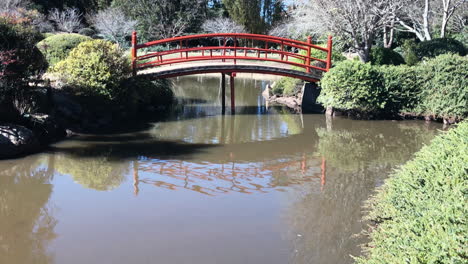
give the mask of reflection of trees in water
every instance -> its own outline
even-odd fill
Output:
[[[402,163],[408,160],[414,152],[421,148],[423,144],[428,143],[436,134],[436,125],[422,126],[420,122],[379,122],[377,121],[364,123],[346,119],[334,120],[332,129],[320,128],[316,129],[319,138],[318,151],[326,157],[328,163],[341,169],[353,171],[369,163],[379,166],[388,165],[394,166]]]
[[[52,190],[52,186],[49,182],[53,176],[52,171],[42,168],[35,158],[28,158],[14,163],[16,164],[8,168],[0,168],[0,263],[43,264],[53,262],[53,258],[47,251],[48,243],[52,241],[56,236],[54,229],[56,221],[52,215],[51,209],[48,203]]]
[[[269,115],[255,115],[215,116],[202,118],[156,123],[151,133],[159,138],[177,140],[183,139],[184,141],[192,143],[227,143],[231,144],[267,140],[294,135],[302,132],[301,120],[299,115],[288,115],[273,114]]]
[[[300,191],[293,192],[294,202],[286,217],[292,228],[288,235],[293,242],[294,252],[290,263],[353,263],[349,255],[360,255],[359,244],[363,242],[360,238],[351,238],[366,226],[360,222],[363,202],[374,192],[375,187],[381,183],[396,165],[402,164],[425,143],[435,136],[436,126],[424,127],[421,122],[400,122],[396,123],[386,122],[360,122],[342,119],[337,119],[327,128],[320,128],[316,129],[319,136],[318,150],[327,160],[327,182],[321,193],[312,187],[303,186]],[[367,126],[358,126],[362,124]]]
[[[98,155],[93,154],[88,157],[79,157],[75,155],[70,155],[64,154],[60,155],[56,155],[56,160],[55,169],[58,173],[71,176],[74,180],[76,182],[87,188],[102,191],[111,190],[121,185],[124,181],[126,176],[129,172],[130,163],[123,161],[113,161],[109,158],[113,149],[109,148],[108,152],[103,152]]]
[[[174,107],[172,116],[181,119],[194,118],[221,114],[221,77],[204,77],[198,76],[196,77],[187,77],[176,79],[174,81],[173,89],[179,104]],[[266,111],[264,99],[261,95],[261,91],[265,86],[267,82],[263,82],[255,80],[236,78],[235,85],[235,101],[237,114],[253,114],[262,113]],[[230,91],[228,82],[227,81],[226,98],[226,105],[229,109],[230,95]]]

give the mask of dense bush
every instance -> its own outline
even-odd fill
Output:
[[[404,64],[405,62],[404,58],[398,53],[390,49],[385,48],[381,47],[373,47],[371,51],[371,63],[374,65],[397,65]]]
[[[115,45],[109,42],[102,40],[92,40],[80,43],[75,49],[74,48],[66,59],[56,64],[52,71],[60,75],[68,85],[75,88],[80,92],[91,95],[98,95],[103,96],[109,99],[117,99],[121,93],[121,82],[128,77],[131,71],[129,59],[123,55],[122,51]]]
[[[466,49],[462,43],[456,40],[447,38],[441,39],[435,39],[418,43],[415,49],[416,56],[420,59],[427,58],[433,58],[440,55],[450,53],[459,54],[457,55],[466,56]]]
[[[83,28],[78,31],[78,34],[90,37],[92,37],[96,35],[96,31],[91,28]]]
[[[465,263],[467,258],[466,243],[468,229],[466,223],[468,180],[468,156],[466,152],[468,148],[468,122],[463,122],[458,127],[438,137],[416,154],[415,158],[404,165],[386,182],[375,197],[371,199],[369,203],[371,210],[366,219],[375,222],[375,227],[370,234],[371,241],[367,247],[367,256],[357,259],[357,263],[366,263],[370,264],[385,263]]]
[[[468,69],[468,58],[450,54],[446,54],[430,60],[418,66],[419,70],[418,76],[422,92],[421,97],[421,103],[414,109],[420,114],[443,118],[449,118],[462,119],[468,117],[468,81],[467,77]]]
[[[44,55],[48,62],[50,68],[56,64],[60,61],[66,58],[71,51],[81,43],[85,41],[91,40],[91,38],[82,35],[76,34],[63,34],[58,34],[48,37],[37,44],[37,46]]]
[[[4,18],[0,18],[0,34],[1,38],[0,45],[0,55],[1,59],[0,70],[0,78],[5,82],[17,82],[38,74],[45,70],[47,64],[42,55],[34,45],[43,38],[41,34],[31,26],[21,23],[17,21]]]
[[[385,96],[386,103],[384,109],[387,114],[395,115],[401,112],[411,112],[414,107],[420,103],[421,85],[419,78],[420,73],[418,68],[404,65],[398,66],[383,66],[378,69],[380,71],[384,80]]]
[[[366,64],[356,61],[344,61],[338,64],[323,76],[320,83],[322,89],[318,101],[326,107],[332,107],[343,110],[354,110],[362,112],[377,112],[381,110],[385,107],[386,95],[384,85],[384,81],[382,75],[377,68],[368,63]]]
[[[296,94],[300,85],[304,82],[303,81],[299,79],[288,77],[282,77],[281,79],[276,82],[273,88],[273,93],[279,95],[285,95],[290,96]]]

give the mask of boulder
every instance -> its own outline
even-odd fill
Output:
[[[38,150],[40,146],[39,142],[35,136],[33,132],[25,127],[17,125],[5,124],[7,125],[0,125],[0,159],[9,158],[34,152]]]
[[[23,117],[23,123],[27,128],[31,129],[41,144],[44,145],[54,142],[66,136],[66,132],[64,128],[61,127],[55,119],[51,116],[46,114],[38,113],[32,114],[25,114]]]

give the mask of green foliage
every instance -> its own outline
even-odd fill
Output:
[[[367,113],[372,112],[377,112],[385,108],[385,94],[384,81],[382,75],[378,70],[370,64],[366,64],[356,61],[343,61],[337,65],[324,75],[320,83],[322,89],[318,101],[326,107],[332,107],[344,110],[354,110]]]
[[[78,34],[69,34],[66,33],[62,34],[58,34],[48,37],[37,44],[37,46],[44,56],[49,64],[49,67],[52,67],[60,61],[65,59],[71,51],[81,43],[85,41],[91,40],[91,38]]]
[[[298,90],[298,88],[303,82],[302,80],[294,78],[288,77],[282,77],[281,79],[276,82],[273,88],[273,93],[279,95],[285,95],[290,96],[296,94]]]
[[[80,43],[74,50],[73,48],[68,57],[64,60],[59,62],[51,71],[57,73],[65,79],[66,83],[82,92],[86,94],[102,96],[112,100],[118,98],[121,94],[121,82],[128,77],[131,71],[129,58],[123,55],[122,51],[115,45],[107,41],[101,40],[93,40]]]
[[[428,58],[433,58],[438,56],[442,54],[452,53],[457,54],[461,56],[466,56],[466,49],[462,43],[456,40],[447,38],[442,39],[435,39],[428,41],[421,42],[417,45],[415,50],[416,54],[419,59]]]
[[[90,37],[92,37],[96,35],[96,31],[91,28],[83,28],[79,30],[78,34]]]
[[[370,212],[366,218],[376,223],[376,227],[370,234],[371,242],[366,246],[367,256],[357,259],[357,263],[363,264],[392,263],[465,263],[467,258],[466,243],[468,228],[466,221],[468,184],[468,122],[463,122],[458,127],[438,137],[416,154],[415,158],[404,165],[385,183],[376,196],[369,200]]]
[[[450,54],[446,54],[430,60],[419,66],[420,84],[422,92],[421,97],[421,103],[417,106],[415,111],[424,115],[430,115],[436,117],[462,119],[468,117],[468,81],[467,77],[468,67],[468,58]]]
[[[152,106],[156,107],[169,105],[172,103],[174,96],[173,92],[170,88],[170,83],[166,80],[162,80],[152,81],[147,79],[139,78],[129,78],[122,83],[122,87],[131,95],[131,101],[140,107]]]
[[[31,26],[21,23],[17,21],[4,18],[0,18],[0,34],[1,38],[0,45],[0,55],[2,62],[0,66],[0,79],[9,82],[17,82],[38,74],[45,70],[47,64],[41,53],[39,51],[34,45],[43,38],[41,34]]]
[[[418,68],[404,65],[398,66],[383,66],[378,69],[382,74],[384,81],[386,106],[385,106],[384,112],[395,115],[401,112],[410,112],[415,106],[419,104],[421,97],[420,98],[421,90],[420,73]]]
[[[416,54],[416,44],[414,40],[412,39],[408,39],[406,40],[405,40],[402,46],[404,59],[405,59],[406,64],[410,66],[416,65],[419,61],[419,59],[417,55]]]
[[[373,47],[371,51],[371,60],[370,60],[373,65],[397,65],[404,64],[405,62],[404,58],[398,53],[390,49],[385,48],[381,47]]]

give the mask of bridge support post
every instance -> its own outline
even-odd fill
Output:
[[[235,73],[231,73],[230,76],[230,84],[231,102],[231,114],[235,114],[235,80],[234,82],[235,77]]]
[[[131,51],[132,69],[132,75],[135,76],[137,75],[137,32],[133,30],[132,34],[131,47],[132,45]]]
[[[226,77],[224,73],[222,73],[221,76],[221,80],[222,98],[222,113],[224,116],[225,112],[225,104],[226,94],[225,96],[226,90]]]
[[[327,71],[331,68],[332,64],[332,49],[333,43],[332,36],[328,36],[327,48],[328,50],[327,58],[326,69]]]
[[[311,62],[311,47],[309,46],[307,48],[307,53],[306,64],[307,68],[306,66],[306,72],[309,73],[311,72],[310,66]],[[307,37],[307,42],[310,46],[311,43],[312,45],[312,37],[310,36]]]

